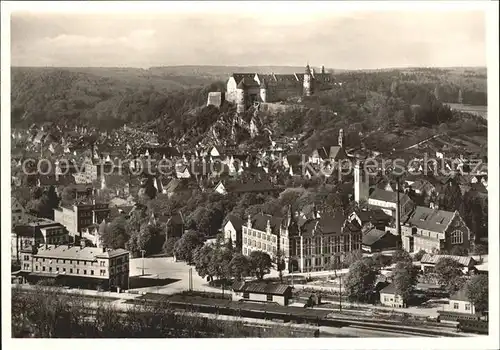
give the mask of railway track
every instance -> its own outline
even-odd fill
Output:
[[[183,297],[179,298],[150,295],[145,295],[132,300],[123,300],[115,304],[118,312],[126,314],[129,308],[135,304],[146,304],[164,302],[164,305],[176,310],[180,310],[193,314],[204,314],[221,315],[239,318],[273,321],[278,320],[285,323],[311,325],[317,327],[347,328],[386,332],[411,336],[440,337],[460,337],[467,336],[463,333],[458,333],[452,330],[449,326],[443,327],[437,324],[432,327],[404,325],[386,320],[377,321],[343,316],[325,310],[305,309],[254,303],[241,303],[223,300],[194,297]],[[94,305],[89,308],[89,313],[98,306]],[[95,301],[96,297],[88,297]],[[85,299],[88,296],[82,295]]]

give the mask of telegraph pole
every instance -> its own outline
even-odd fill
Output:
[[[144,258],[145,250],[141,250],[142,258],[142,276],[144,276]]]

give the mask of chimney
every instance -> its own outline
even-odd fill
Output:
[[[400,215],[400,197],[399,178],[396,178],[396,193],[397,197],[396,206],[396,231],[397,235],[401,240],[401,234]]]

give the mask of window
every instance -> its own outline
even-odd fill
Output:
[[[267,294],[267,299],[265,299],[269,302],[272,302],[273,300],[273,295],[271,294]]]
[[[465,303],[465,309],[466,311],[470,311],[471,309],[471,305],[467,303],[466,305]]]
[[[451,244],[459,244],[463,243],[463,235],[462,231],[458,230],[454,230],[450,235]]]
[[[84,275],[86,275],[87,274],[87,270],[83,270]]]
[[[106,270],[101,269],[100,271],[100,275],[103,276],[106,274]]]
[[[103,267],[105,266],[105,262],[104,261],[100,261],[100,266]]]
[[[457,303],[453,303],[453,308],[455,309],[459,309],[459,304]]]
[[[56,272],[59,272],[59,267],[56,267]]]
[[[73,269],[71,267],[69,272],[72,274],[73,273]]]
[[[76,272],[76,274],[79,274],[79,271],[81,270],[77,269]]]
[[[83,264],[86,265],[87,265],[87,262],[85,260]]]
[[[90,270],[90,274],[93,275],[94,275],[94,270]]]
[[[77,260],[76,264],[79,265],[79,261]]]
[[[42,268],[42,271],[45,271],[46,269],[46,267],[44,265]]]
[[[36,265],[35,268],[36,271],[38,271],[38,265]]]
[[[44,257],[42,261],[45,262],[45,258]]]
[[[52,267],[49,267],[49,272],[52,272]]]
[[[243,294],[243,298],[245,299],[249,299],[249,293],[248,292],[244,292]]]
[[[66,268],[63,268],[63,272],[66,272]]]

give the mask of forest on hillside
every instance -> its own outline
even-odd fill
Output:
[[[360,145],[362,137],[367,147],[392,149],[402,139],[409,139],[401,133],[405,130],[412,130],[416,139],[422,139],[436,132],[479,133],[486,136],[486,122],[467,113],[453,112],[443,103],[456,102],[459,96],[464,104],[485,105],[487,98],[485,72],[465,69],[415,69],[411,70],[350,71],[335,73],[334,78],[339,84],[330,90],[320,92],[301,101],[306,107],[305,112],[291,111],[281,115],[261,117],[263,125],[278,134],[305,134],[304,148],[310,149],[335,142],[339,128],[347,129],[347,142],[351,145]],[[200,139],[219,118],[229,120],[232,106],[224,106],[221,111],[216,108],[204,108],[209,91],[224,91],[225,83],[205,78],[214,72],[209,71],[204,75],[198,76],[193,74],[193,67],[178,70],[183,76],[169,75],[160,67],[149,70],[122,68],[69,68],[65,69],[49,68],[12,68],[12,126],[26,126],[47,121],[55,121],[59,124],[83,123],[100,128],[115,128],[127,123],[159,131],[161,139],[177,139],[187,135],[191,139]]]

